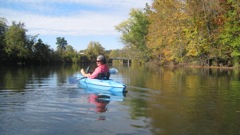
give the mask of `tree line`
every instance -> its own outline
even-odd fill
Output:
[[[108,58],[111,50],[107,51],[100,43],[95,41],[91,41],[88,45],[87,49],[83,50],[77,51],[70,45],[69,45],[64,37],[57,37],[56,40],[57,50],[55,51],[47,44],[42,41],[42,39],[38,38],[38,35],[34,35],[34,36],[26,34],[27,30],[23,22],[15,22],[14,20],[10,26],[7,25],[7,20],[4,18],[0,18],[0,63],[17,64],[32,64],[60,62],[68,63],[91,62],[95,61],[96,57],[100,54],[106,55]]]
[[[25,23],[20,23],[12,22],[11,26],[6,25],[7,20],[0,17],[0,63],[41,63],[45,62],[49,63],[56,62],[93,62],[98,54],[103,54],[109,57],[125,57],[129,58],[134,62],[144,63],[149,62],[159,65],[171,64],[172,65],[188,65],[213,66],[240,67],[240,0],[198,0],[194,1],[190,0],[153,0],[151,5],[146,4],[145,9],[132,9],[129,14],[130,17],[115,27],[117,31],[121,33],[120,38],[124,45],[124,48],[120,50],[105,50],[99,42],[90,42],[86,50],[77,51],[70,45],[68,45],[67,40],[63,37],[56,37],[57,50],[55,51],[47,44],[36,36],[26,35]]]
[[[189,0],[153,0],[151,5],[146,4],[145,9],[132,9],[129,14],[130,15],[129,19],[116,26],[117,31],[121,32],[121,39],[125,46],[123,50],[122,50],[126,56],[139,61],[140,62],[153,62],[159,65],[168,64],[176,65],[183,64],[206,66],[217,66],[240,67],[240,0],[195,0],[197,1]]]

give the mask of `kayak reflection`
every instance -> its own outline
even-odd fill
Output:
[[[97,89],[93,89],[87,88],[89,89],[85,89],[83,90],[87,93],[94,94],[98,96],[98,100],[113,101],[123,101],[126,96],[126,94],[127,92],[118,91],[112,90],[105,90]]]
[[[90,93],[89,100],[88,98],[90,104],[95,104],[96,108],[96,112],[98,113],[102,113],[107,111],[108,110],[107,106],[110,102],[111,101],[123,101],[126,96],[126,92],[112,91],[106,91],[95,89],[84,89],[84,92],[89,93]]]

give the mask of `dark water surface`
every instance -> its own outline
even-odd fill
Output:
[[[152,68],[136,65],[127,66],[119,65],[110,66],[119,69],[119,74],[110,75],[112,79],[126,84],[128,93],[124,96],[112,96],[107,98],[110,100],[95,100],[97,96],[96,94],[80,88],[75,84],[69,84],[67,79],[77,74],[81,67],[86,67],[79,65],[60,65],[56,66],[22,67],[12,67],[0,66],[0,135],[7,135],[81,135],[88,134],[92,135],[97,134],[127,134],[143,135],[147,134],[158,135],[240,135],[240,70],[234,70],[183,68],[174,68],[164,67]]]

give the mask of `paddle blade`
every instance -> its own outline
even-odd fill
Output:
[[[109,71],[110,74],[117,74],[118,72],[119,71],[115,68],[110,68]]]
[[[79,78],[77,77],[69,77],[68,80],[69,84],[77,84],[79,82]]]

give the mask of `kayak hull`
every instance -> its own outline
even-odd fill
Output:
[[[82,88],[87,89],[85,88],[92,89],[102,90],[115,91],[124,92],[126,87],[125,85],[119,82],[115,81],[111,79],[107,80],[94,79],[86,78],[81,78],[79,81],[79,86]]]

